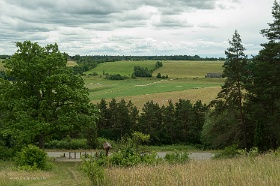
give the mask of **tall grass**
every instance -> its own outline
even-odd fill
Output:
[[[229,186],[233,185],[242,186],[275,186],[280,185],[280,157],[273,154],[268,154],[255,157],[242,157],[230,159],[192,160],[184,164],[161,164],[150,166],[141,165],[141,166],[126,168],[121,168],[113,167],[105,169],[105,181],[104,185],[109,186],[166,186],[186,185],[191,186]],[[16,169],[10,162],[0,162],[0,185],[10,186],[11,185],[65,185],[90,185],[89,181],[81,172],[79,163],[70,163],[54,162],[54,168],[50,171],[24,171]]]
[[[107,176],[107,181],[106,185],[123,186],[121,185],[132,186],[140,186],[158,185],[162,186],[179,185],[197,186],[198,185],[213,185],[229,186],[227,185],[247,186],[280,185],[280,158],[269,155],[261,156],[254,158],[243,158],[214,160],[192,161],[185,164],[146,166],[133,167],[128,169],[120,168],[113,168],[106,171]]]

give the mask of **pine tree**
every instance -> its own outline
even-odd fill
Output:
[[[268,39],[268,43],[261,44],[262,48],[259,53],[254,59],[253,78],[252,76],[253,84],[249,87],[250,97],[250,102],[252,111],[252,115],[253,121],[257,128],[257,123],[263,122],[263,132],[258,131],[255,135],[255,139],[259,140],[254,142],[258,144],[263,144],[261,148],[275,148],[280,145],[280,127],[279,123],[280,115],[279,111],[280,109],[280,44],[280,4],[275,0],[272,10],[272,14],[274,19],[273,23],[268,23],[269,27],[270,28],[261,30],[262,35]],[[261,134],[264,136],[259,136]]]
[[[223,67],[224,67],[223,75],[226,79],[225,83],[222,87],[222,91],[219,93],[218,97],[225,98],[227,102],[232,102],[233,104],[238,106],[239,115],[240,123],[242,130],[244,145],[247,149],[247,142],[246,127],[244,119],[243,103],[244,97],[242,90],[244,89],[246,82],[248,78],[248,66],[247,57],[244,53],[245,49],[242,44],[242,41],[236,29],[231,41],[229,41],[230,47],[225,51],[226,57],[226,61]]]
[[[224,70],[223,75],[226,79],[221,91],[219,92],[216,100],[212,101],[212,103],[215,107],[215,111],[210,115],[211,117],[224,116],[230,115],[229,118],[231,118],[232,125],[234,125],[229,128],[236,130],[236,128],[239,128],[240,134],[230,133],[233,135],[232,138],[236,138],[236,136],[239,136],[239,141],[243,142],[243,144],[239,144],[239,146],[248,147],[247,133],[244,112],[244,93],[245,86],[249,78],[249,72],[247,56],[244,53],[245,49],[242,43],[241,37],[235,29],[235,31],[231,41],[229,40],[230,47],[225,50],[226,60],[223,66]],[[218,126],[218,123],[217,123],[216,129],[224,130],[222,126]],[[221,135],[222,134],[229,131],[221,131]],[[213,121],[217,121],[214,118]],[[233,126],[237,124],[239,126]]]

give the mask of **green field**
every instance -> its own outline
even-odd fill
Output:
[[[165,104],[170,99],[176,102],[179,98],[186,99],[193,101],[200,99],[205,102],[208,102],[215,98],[220,89],[220,87],[225,80],[221,78],[205,78],[206,73],[217,72],[221,73],[223,69],[222,67],[223,63],[222,61],[162,61],[163,65],[164,66],[154,71],[152,78],[141,78],[122,80],[108,80],[104,79],[103,72],[110,74],[118,74],[130,76],[132,75],[134,66],[139,66],[151,68],[155,65],[156,61],[122,61],[118,62],[113,62],[100,64],[95,68],[85,74],[90,74],[96,71],[100,76],[87,76],[84,78],[86,87],[89,88],[90,92],[89,96],[93,103],[99,102],[103,98],[110,100],[113,98],[117,99],[124,99],[127,101],[131,100],[136,105],[141,107],[148,101],[153,100],[161,104]],[[168,75],[169,79],[159,79],[155,77],[159,72],[163,75]]]

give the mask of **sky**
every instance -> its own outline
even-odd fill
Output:
[[[232,39],[235,29],[240,34],[247,56],[256,55],[261,48],[260,44],[268,41],[260,33],[261,29],[268,28],[268,24],[274,21],[271,13],[274,0],[46,0],[0,0],[0,54],[14,54],[17,49],[14,42],[21,42],[28,40],[35,42],[42,46],[57,43],[61,52],[65,52],[72,56],[77,54],[82,55],[176,55],[198,55],[202,57],[225,57],[224,52],[230,46],[228,41]]]

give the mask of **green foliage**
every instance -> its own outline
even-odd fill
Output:
[[[18,151],[14,159],[17,166],[18,165],[21,169],[28,170],[37,170],[35,169],[47,170],[51,168],[47,161],[47,156],[46,152],[45,152],[39,148],[33,145],[29,145],[26,147],[22,148],[22,149],[19,153]]]
[[[254,57],[252,67],[252,83],[248,85],[249,95],[250,116],[250,121],[255,128],[254,132],[256,133],[252,135],[253,140],[260,150],[277,149],[280,145],[280,127],[279,122],[280,116],[279,112],[280,106],[280,75],[279,77],[280,66],[279,62],[280,58],[279,54],[280,46],[280,41],[279,43],[280,36],[279,32],[280,24],[280,3],[275,0],[272,9],[273,22],[268,24],[269,28],[261,30],[262,35],[267,38],[268,42],[263,44],[261,44],[262,48],[259,52],[258,55]]]
[[[11,148],[9,148],[3,145],[0,145],[0,155],[1,153],[0,158],[0,160],[8,160],[14,157],[15,153],[15,150]]]
[[[0,98],[7,107],[2,109],[6,112],[0,119],[4,119],[6,124],[5,129],[0,132],[11,135],[15,145],[22,146],[31,143],[38,142],[40,147],[43,149],[46,137],[50,137],[72,131],[82,131],[82,128],[89,128],[95,126],[95,121],[98,116],[98,111],[90,102],[88,95],[88,89],[84,87],[84,82],[81,76],[74,74],[72,70],[66,66],[67,62],[67,55],[59,51],[57,44],[51,44],[44,47],[39,46],[38,43],[33,43],[29,41],[15,43],[18,48],[17,52],[5,61],[6,72],[9,77],[13,78],[13,83],[9,85],[9,89],[1,89]],[[0,88],[4,83],[0,81]]]
[[[71,150],[78,149],[88,149],[90,148],[87,143],[87,139],[76,139],[66,138],[62,140],[52,140],[49,142],[45,144],[45,147],[49,149],[73,149]]]
[[[214,156],[214,158],[233,158],[241,154],[240,153],[238,150],[237,145],[233,145],[225,147],[223,151],[219,153],[216,153]]]
[[[146,134],[150,134],[150,139],[151,137],[150,144],[156,145],[154,144],[160,144],[161,142],[161,138],[160,138],[162,130],[162,112],[160,107],[158,103],[154,103],[153,101],[148,101],[144,106],[142,110],[143,111],[140,115],[139,119],[139,123],[137,129],[135,130],[142,132]]]
[[[164,160],[171,164],[180,163],[184,163],[188,161],[189,161],[189,153],[185,152],[174,152],[170,153],[167,153],[165,157],[164,156]]]
[[[133,74],[137,77],[152,77],[152,73],[151,70],[150,70],[147,68],[142,67],[138,66],[136,66],[135,65]]]
[[[129,79],[129,77],[127,76],[122,75],[118,74],[109,74],[111,75],[106,75],[106,79],[113,80],[122,80]]]
[[[132,139],[136,146],[136,149],[141,143],[145,142],[149,142],[150,136],[148,133],[147,135],[140,132],[135,131],[135,132],[132,133]]]
[[[132,146],[128,145],[127,145],[123,147],[118,151],[110,155],[110,163],[113,165],[122,166],[126,167],[138,165],[141,161],[141,157],[136,150],[136,148]]]
[[[95,156],[91,156],[85,159],[84,157],[81,165],[81,169],[86,175],[90,180],[92,185],[98,186],[103,184],[105,178],[104,167],[100,166],[97,161],[97,159]]]
[[[98,132],[99,136],[102,137],[109,139],[116,140],[114,141],[120,140],[122,136],[126,135],[130,135],[133,129],[133,126],[136,126],[136,124],[138,116],[138,111],[136,107],[130,102],[126,102],[122,99],[119,103],[114,99],[112,99],[108,107],[106,101],[103,99],[97,106],[100,110],[101,117],[97,120],[97,124]]]
[[[239,140],[241,137],[240,131],[237,118],[238,111],[234,108],[229,108],[222,110],[225,107],[221,106],[221,108],[216,105],[216,109],[214,110],[209,111],[206,116],[205,122],[201,133],[201,139],[204,145],[205,145],[211,148],[225,148],[226,146],[230,146],[236,144],[238,144]],[[221,109],[222,111],[219,110]]]
[[[246,148],[248,143],[245,119],[243,101],[244,103],[244,97],[243,93],[245,85],[249,80],[248,63],[247,57],[244,53],[245,48],[243,47],[242,42],[240,36],[236,30],[232,38],[229,42],[230,46],[225,52],[227,57],[225,62],[223,66],[223,75],[226,79],[221,91],[218,94],[216,99],[212,101],[210,105],[214,107],[214,111],[208,116],[210,121],[209,120],[208,124],[212,123],[212,127],[208,126],[206,127],[211,130],[210,135],[212,135],[216,142],[212,142],[212,144],[215,143],[215,147],[219,146],[221,147],[231,145],[228,140],[224,134],[231,132],[231,138],[233,138],[232,143],[238,142],[238,145]],[[215,133],[216,134],[211,134],[211,132]],[[223,122],[224,119],[227,122]],[[229,127],[231,128],[229,131]]]
[[[252,158],[257,157],[255,156],[259,155],[260,151],[259,151],[258,147],[253,147],[249,149],[250,150],[244,149],[238,150],[239,154],[242,156],[244,156]]]
[[[155,65],[155,69],[157,69],[161,67],[163,67],[163,63],[159,61],[157,61]]]
[[[158,73],[156,77],[158,78],[162,78],[161,73]]]

